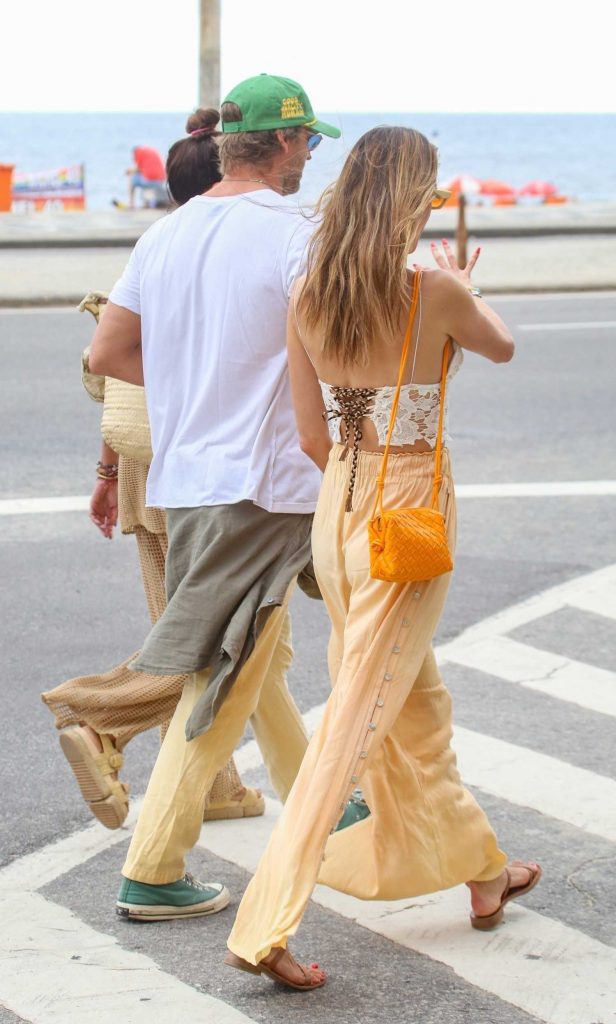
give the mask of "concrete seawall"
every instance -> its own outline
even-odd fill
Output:
[[[13,213],[0,214],[0,249],[31,248],[53,248],[132,247],[143,232],[166,212],[147,210],[105,210],[95,211],[27,214]],[[466,209],[469,234],[484,238],[522,238],[570,235],[616,235],[616,203],[572,203],[560,205],[523,205],[510,207],[470,206]],[[455,230],[457,215],[455,207],[433,212],[424,234],[424,238],[438,238]]]
[[[474,278],[487,293],[506,293],[599,290],[616,290],[616,204],[570,204],[556,207],[469,207],[467,220],[470,252],[477,244],[483,247]],[[89,289],[110,290],[123,268],[137,239],[162,213],[154,211],[111,211],[76,213],[0,214],[0,306],[53,305],[75,305]],[[457,210],[449,209],[434,212],[413,260],[432,266],[429,239],[454,236]]]

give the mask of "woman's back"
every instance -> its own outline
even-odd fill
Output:
[[[359,447],[365,450],[378,450],[384,446],[400,367],[401,356],[409,319],[410,298],[417,272],[409,272],[409,304],[400,317],[395,337],[384,335],[374,339],[368,349],[368,357],[366,363],[346,362],[323,352],[324,337],[318,328],[310,331],[302,321],[301,304],[296,308],[298,333],[318,376],[325,408],[333,439],[353,442],[355,435],[360,432]],[[425,451],[434,448],[440,401],[440,386],[443,352],[449,338],[442,327],[442,291],[439,272],[421,273],[417,306],[412,327],[412,339],[405,367],[399,407],[392,443],[398,450]],[[455,344],[450,360],[448,376],[453,377],[462,362],[462,350]]]
[[[320,380],[339,386],[350,387],[369,387],[396,386],[403,343],[408,323],[410,302],[415,272],[409,272],[408,304],[399,317],[398,330],[394,337],[383,335],[374,339],[369,347],[368,359],[365,364],[343,362],[322,352],[324,338],[319,328],[311,330],[306,327],[302,317],[301,302],[297,302],[303,282],[297,282],[296,309],[298,326],[301,339]],[[411,381],[411,365],[415,359],[414,382],[427,384],[439,381],[443,349],[448,336],[443,332],[436,308],[439,294],[438,270],[422,273],[419,301],[413,327],[413,339],[403,382]],[[420,343],[415,358],[416,343],[419,333]]]

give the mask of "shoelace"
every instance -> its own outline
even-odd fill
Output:
[[[205,889],[209,887],[206,884],[197,879],[190,873],[186,873],[183,880],[186,884],[195,889]]]

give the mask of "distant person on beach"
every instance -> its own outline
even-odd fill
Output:
[[[137,189],[148,192],[152,197],[152,205],[159,206],[166,206],[168,201],[165,166],[161,156],[155,148],[144,146],[136,146],[132,152],[134,164],[124,172],[129,176],[129,200],[128,205],[130,209],[135,209],[135,194]]]
[[[280,981],[281,964],[288,970],[288,939],[295,935],[317,881],[364,900],[407,899],[466,883],[470,890],[471,926],[486,931],[502,921],[504,904],[531,891],[542,872],[537,863],[508,862],[483,810],[461,782],[452,748],[451,702],[432,651],[432,639],[444,608],[456,535],[455,494],[448,450],[440,447],[447,388],[461,367],[464,348],[497,363],[510,361],[515,348],[510,332],[470,280],[479,251],[460,269],[448,245],[432,248],[439,270],[408,269],[408,257],[415,249],[433,207],[443,205],[449,194],[437,189],[437,151],[420,132],[400,127],[379,127],[364,134],[352,148],[337,182],[327,190],[319,207],[322,217],[309,248],[307,274],[294,285],[288,324],[289,366],[301,445],[324,474],[312,535],[315,572],[332,624],[328,655],[333,690],[269,843],[240,904],[224,961],[230,966]],[[417,559],[433,536],[427,525],[431,513],[441,526],[447,559],[418,568]],[[335,828],[351,792],[361,783],[369,814],[343,831]],[[323,970],[294,971],[286,980],[294,988],[311,989],[324,983]],[[393,537],[388,549],[383,516],[390,525],[405,519],[422,524],[412,537],[403,529],[395,552]],[[402,560],[400,572],[374,562],[386,555]],[[378,497],[383,485],[385,513]]]
[[[129,805],[128,787],[119,777],[127,744],[139,733],[159,725],[163,734],[180,698],[186,676],[145,675],[129,668],[135,654],[108,672],[70,679],[41,696],[54,715],[60,734],[60,744],[92,813],[106,828],[119,828],[126,819]],[[145,500],[148,463],[127,455],[117,455],[103,440],[90,505],[90,518],[105,538],[111,539],[119,518],[122,534],[135,534],[148,607],[153,623],[161,616],[166,604],[164,566],[167,549],[166,519],[163,509],[146,507]],[[179,206],[208,189],[221,178],[217,137],[218,111],[200,109],[191,114],[186,125],[188,136],[171,145],[166,167],[170,196]],[[264,798],[258,790],[244,787],[232,757],[216,777],[205,802],[205,820],[258,816],[264,812]],[[284,646],[288,622],[284,626],[280,658],[270,669],[282,673],[279,692],[285,694],[284,674],[291,661],[290,635]],[[102,293],[90,293],[80,305],[99,319],[108,298]],[[124,431],[130,436],[129,418],[125,418]]]
[[[295,581],[310,561],[310,535],[320,473],[301,450],[294,421],[287,366],[286,324],[290,291],[304,268],[305,250],[314,228],[290,197],[298,191],[305,166],[324,135],[339,138],[340,130],[317,119],[302,86],[290,79],[263,74],[240,83],[222,104],[221,182],[150,227],[138,242],[92,342],[91,370],[145,386],[154,454],[147,482],[147,503],[166,508],[169,545],[167,560],[168,606],[145,642],[134,668],[156,674],[191,673],[156,761],[124,868],[116,909],[125,918],[157,920],[213,914],[227,906],[230,894],[221,882],[202,883],[185,874],[185,859],[200,835],[205,795],[251,721],[275,791],[286,800],[308,744],[302,720],[270,669],[280,658],[288,605]],[[287,970],[300,970],[290,957]]]

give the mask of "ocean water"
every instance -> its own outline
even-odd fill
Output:
[[[517,188],[534,179],[551,180],[561,192],[579,201],[616,201],[616,114],[430,114],[426,113],[390,114],[318,114],[342,128],[343,138],[338,142],[326,138],[307,166],[301,196],[305,202],[313,201],[336,176],[346,153],[361,133],[378,124],[398,124],[415,127],[426,134],[439,148],[441,183],[460,173],[503,180]],[[165,155],[170,145],[184,134],[185,113],[103,113],[0,113],[0,163],[15,163],[17,171],[34,172],[77,163],[86,164],[87,206],[92,209],[107,208],[113,198],[125,199],[128,188],[124,170],[131,164],[131,151],[134,145],[152,145]]]

